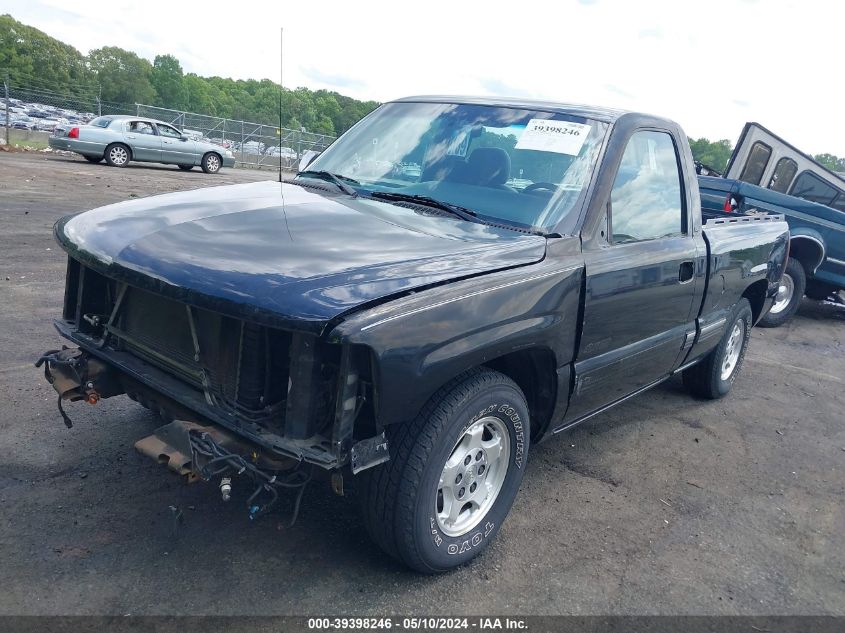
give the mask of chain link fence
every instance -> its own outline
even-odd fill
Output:
[[[332,136],[300,131],[264,124],[224,118],[163,108],[136,103],[135,116],[157,119],[170,123],[186,134],[223,146],[233,152],[238,166],[259,168],[266,167],[277,169],[280,164],[287,169],[294,168],[304,152],[311,150],[321,152],[336,139]]]
[[[236,166],[243,167],[278,169],[280,164],[287,169],[295,168],[301,155],[308,150],[322,151],[335,140],[333,136],[281,128],[277,126],[168,109],[144,104],[122,104],[103,101],[89,89],[81,89],[75,94],[62,94],[37,88],[17,86],[7,81],[2,86],[3,91],[0,95],[0,127],[7,125],[14,130],[51,132],[57,124],[84,123],[96,116],[112,114],[124,114],[161,120],[172,124],[186,134],[224,147],[232,151],[236,159]]]
[[[98,95],[82,92],[75,94],[61,94],[45,90],[28,87],[21,87],[8,83],[8,98],[13,102],[21,102],[17,107],[22,107],[25,112],[35,111],[58,115],[63,113],[81,115],[89,117],[110,114],[134,114],[134,108],[130,105],[102,101]],[[1,96],[5,99],[5,91]]]

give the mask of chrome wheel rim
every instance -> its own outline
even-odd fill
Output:
[[[114,165],[122,165],[126,163],[128,159],[128,153],[123,147],[117,146],[111,149],[109,153],[110,159]]]
[[[776,314],[781,312],[788,306],[792,299],[794,292],[794,282],[791,276],[785,273],[782,277],[775,300],[770,312]]]
[[[456,443],[445,464],[440,476],[435,504],[435,512],[440,530],[448,536],[456,537],[464,535],[480,523],[489,511],[501,491],[507,474],[510,452],[510,437],[507,427],[499,418],[490,416],[476,421],[467,428]]]
[[[220,164],[219,160],[216,156],[212,155],[208,157],[206,162],[208,170],[212,172],[216,172],[219,168]]]
[[[738,363],[745,336],[745,331],[742,320],[735,323],[731,333],[725,351],[724,360],[722,364],[721,379],[728,380],[733,373]]]

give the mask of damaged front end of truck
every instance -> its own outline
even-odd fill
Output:
[[[358,473],[390,459],[385,427],[414,416],[436,386],[423,391],[414,379],[418,361],[405,353],[392,328],[372,328],[361,334],[344,330],[353,316],[380,312],[423,289],[538,262],[545,255],[545,238],[472,222],[447,221],[427,209],[409,208],[374,199],[326,194],[325,188],[288,185],[282,200],[278,183],[264,182],[175,193],[119,203],[61,219],[54,228],[56,240],[68,255],[63,312],[54,325],[71,347],[47,352],[37,361],[56,390],[65,423],[75,414],[67,402],[97,402],[124,393],[168,422],[135,445],[141,452],[194,480],[212,480],[226,499],[239,476],[251,478],[250,516],[266,513],[283,489],[301,490],[312,478],[325,476],[341,494],[344,475]],[[395,385],[396,368],[385,370],[385,358],[407,371]]]
[[[63,314],[54,324],[62,336],[79,346],[46,352],[36,362],[58,394],[59,411],[69,429],[73,424],[62,402],[84,401],[93,406],[103,399],[124,394],[161,416],[168,423],[135,444],[138,450],[192,481],[217,481],[225,501],[229,499],[234,475],[250,478],[254,491],[247,501],[250,519],[272,508],[281,490],[296,490],[296,507],[306,484],[317,474],[334,473],[333,488],[342,493],[341,469],[348,465],[354,474],[388,459],[386,439],[373,414],[374,391],[370,353],[365,347],[330,343],[315,334],[259,324],[170,299],[108,277],[70,257]]]

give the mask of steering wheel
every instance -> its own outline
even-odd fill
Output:
[[[558,189],[558,185],[550,182],[536,182],[527,186],[523,189],[523,193],[531,193],[535,191],[547,190],[553,192]]]

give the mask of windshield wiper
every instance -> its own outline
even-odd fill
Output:
[[[441,201],[426,195],[412,194],[406,194],[395,192],[374,191],[370,193],[370,197],[391,201],[402,201],[411,202],[449,212],[455,216],[470,222],[481,222],[476,213],[464,207]]]
[[[335,174],[331,172],[318,170],[316,171],[304,171],[297,174],[297,177],[304,176],[317,178],[331,182],[337,186],[342,192],[353,197],[358,197],[358,192],[346,182],[360,184],[358,181],[339,174]]]

